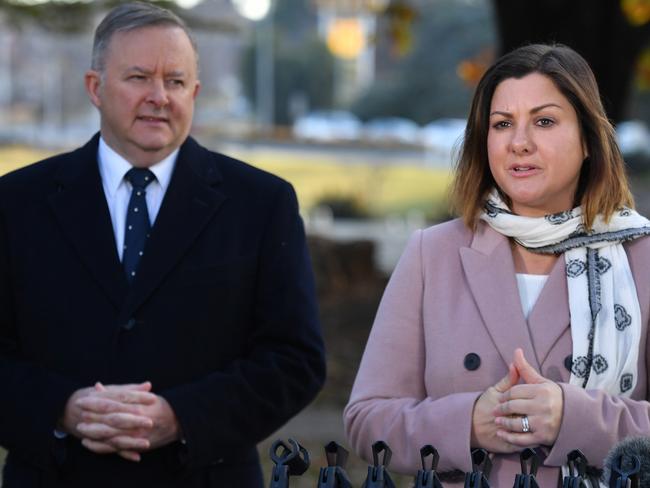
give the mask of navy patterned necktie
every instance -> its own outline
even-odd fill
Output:
[[[139,262],[144,252],[145,244],[149,235],[150,225],[148,210],[146,200],[146,186],[155,179],[155,176],[150,170],[142,168],[132,168],[126,174],[124,178],[132,185],[132,191],[128,206],[126,218],[122,263],[126,273],[127,279],[131,284],[134,280]]]

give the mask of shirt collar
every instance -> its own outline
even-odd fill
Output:
[[[133,166],[109,146],[101,136],[98,148],[98,160],[100,173],[109,197],[111,199],[119,187],[125,181],[124,176]],[[171,154],[161,161],[149,167],[156,177],[157,181],[165,192],[169,184],[179,151],[179,149],[175,149]]]

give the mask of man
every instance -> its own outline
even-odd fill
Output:
[[[196,48],[184,23],[171,12],[148,4],[134,3],[115,7],[96,30],[91,69],[84,78],[89,97],[101,114],[100,133],[80,149],[41,162],[0,178],[0,444],[8,450],[3,487],[261,487],[263,483],[255,446],[313,399],[324,379],[324,354],[318,323],[310,264],[294,192],[285,181],[202,147],[188,136],[198,89]]]

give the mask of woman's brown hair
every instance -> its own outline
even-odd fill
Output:
[[[508,78],[521,78],[532,73],[540,73],[550,78],[558,89],[568,100],[576,112],[588,157],[583,163],[574,204],[582,206],[584,225],[590,229],[597,214],[601,214],[608,221],[612,213],[623,206],[634,207],[633,198],[628,185],[623,159],[615,139],[614,130],[605,113],[595,78],[587,62],[575,51],[565,45],[550,45],[534,44],[519,48],[501,57],[484,74],[478,85],[472,102],[463,144],[451,189],[451,198],[453,206],[470,228],[475,229],[488,194],[492,188],[498,188],[489,169],[487,146],[490,108],[494,92],[499,83]],[[500,191],[506,202],[510,204],[509,199]]]

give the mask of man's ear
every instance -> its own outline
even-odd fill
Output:
[[[193,99],[195,100],[201,90],[201,84],[200,80],[196,80],[196,84],[194,88]]]
[[[101,99],[99,94],[101,86],[101,75],[98,71],[94,70],[89,70],[85,73],[84,80],[84,84],[90,100],[98,109],[101,104]]]

